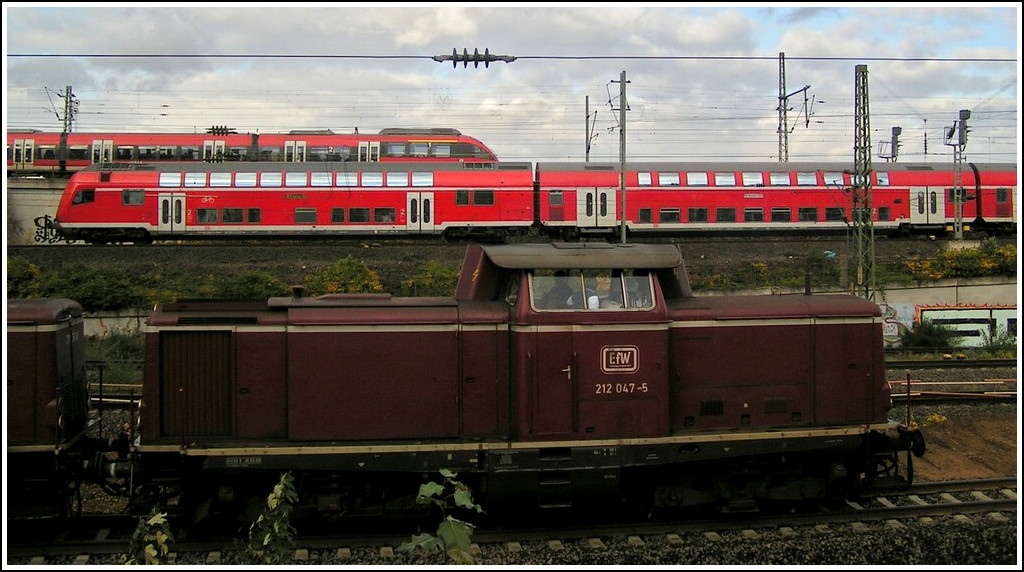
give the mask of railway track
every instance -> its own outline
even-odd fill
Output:
[[[724,549],[738,542],[750,547],[793,539],[813,540],[827,533],[844,538],[896,537],[924,526],[940,528],[942,523],[952,526],[1002,527],[1016,529],[1017,479],[985,479],[918,484],[906,490],[883,492],[851,500],[842,505],[811,507],[798,513],[776,514],[748,513],[702,516],[649,516],[645,519],[622,521],[570,518],[543,519],[544,525],[517,525],[501,528],[479,529],[473,534],[471,553],[481,561],[509,562],[525,557],[528,562],[559,561],[559,557],[576,551],[583,562],[629,563],[629,555],[650,553],[697,544],[704,550]],[[7,562],[39,565],[115,563],[126,550],[132,525],[129,518],[87,517],[74,525],[54,528],[51,532],[36,530],[28,541],[19,537],[8,544]],[[398,548],[411,537],[411,526],[406,521],[404,529],[374,533],[299,534],[293,549],[291,564],[361,564],[408,563],[412,555],[403,555]],[[182,537],[174,540],[166,563],[187,564],[236,564],[237,542],[224,539],[205,540]]]

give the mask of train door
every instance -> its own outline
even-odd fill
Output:
[[[91,161],[93,164],[102,163],[109,163],[113,161],[114,144],[112,140],[93,140],[91,147]]]
[[[380,158],[380,142],[372,141],[359,142],[358,157],[358,162],[379,162]]]
[[[306,162],[306,141],[285,141],[285,153],[284,162]]]
[[[945,222],[944,195],[944,190],[940,188],[918,187],[910,187],[910,196],[911,224],[917,225],[926,224],[940,224]]]
[[[185,193],[160,193],[158,197],[158,231],[161,233],[178,233],[184,231],[186,227],[185,212]]]
[[[578,356],[573,347],[574,336],[569,326],[538,333],[535,370],[535,382],[533,390],[531,429],[535,435],[561,434],[566,435],[573,433],[576,429],[574,396],[579,372]]]
[[[618,190],[614,188],[602,188],[577,188],[577,226],[581,228],[599,228],[612,227],[617,224],[616,211],[616,194]]]
[[[409,192],[407,195],[407,230],[414,233],[431,233],[435,230],[434,215],[434,197],[432,192]]]
[[[34,139],[15,139],[12,150],[13,168],[16,171],[32,167],[34,163],[35,148],[34,143]]]
[[[225,140],[204,140],[202,158],[204,162],[222,162],[225,155]]]

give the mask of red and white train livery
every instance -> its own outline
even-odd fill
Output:
[[[233,133],[223,129],[207,133],[57,133],[34,130],[7,132],[7,174],[45,174],[77,171],[94,164],[143,162],[150,163],[176,161],[208,163],[250,161],[314,162],[321,161],[350,162],[374,162],[405,161],[490,163],[497,160],[495,153],[479,140],[448,128],[406,129],[388,128],[374,134],[336,133],[331,130],[294,130],[287,133]]]
[[[586,235],[616,235],[624,225],[630,235],[666,236],[694,233],[843,233],[865,207],[854,208],[851,176],[842,164],[780,163],[629,163],[624,171],[615,163],[551,163],[497,162],[486,165],[462,163],[334,163],[235,162],[231,163],[166,163],[92,166],[69,179],[54,222],[63,239],[93,242],[146,242],[169,239],[440,235],[452,238],[499,239],[532,231],[567,240]],[[871,171],[870,217],[877,232],[885,234],[952,231],[956,216],[954,173],[944,165],[884,163]],[[1017,169],[1013,164],[969,165],[959,176],[966,196],[959,215],[964,229],[995,234],[1016,231]]]

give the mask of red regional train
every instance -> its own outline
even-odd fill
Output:
[[[628,163],[625,170],[625,205],[619,185],[620,169],[615,163],[536,163],[497,162],[482,166],[463,163],[243,163],[95,165],[71,177],[55,216],[55,227],[62,238],[96,243],[177,239],[442,235],[447,238],[500,239],[516,234],[543,233],[553,238],[573,240],[585,235],[619,235],[624,211],[627,231],[632,236],[659,236],[701,233],[843,233],[854,219],[851,175],[839,164],[781,163]],[[956,218],[953,172],[946,165],[886,163],[871,171],[871,216],[875,231],[882,234],[918,232],[941,233],[953,229]],[[1014,164],[970,165],[959,175],[966,195],[960,218],[965,230],[993,234],[1016,232],[1017,170]]]
[[[468,246],[454,297],[399,298],[384,294],[335,294],[309,298],[297,287],[291,296],[258,301],[183,301],[156,307],[147,320],[144,385],[134,425],[100,455],[104,443],[64,432],[55,397],[66,398],[51,370],[12,370],[7,426],[37,427],[8,442],[8,467],[42,463],[34,473],[56,472],[53,498],[67,495],[82,481],[100,481],[106,490],[126,495],[141,514],[170,500],[186,520],[236,518],[252,500],[257,507],[285,471],[292,472],[300,494],[293,514],[314,513],[336,517],[387,513],[411,502],[419,486],[444,469],[455,471],[489,513],[500,514],[502,509],[581,507],[629,501],[643,507],[715,507],[735,510],[816,499],[841,499],[876,486],[911,486],[913,456],[925,454],[922,433],[889,419],[892,403],[884,368],[882,316],[876,303],[849,295],[815,294],[694,297],[679,252],[674,245],[594,242]],[[61,337],[58,353],[82,339],[74,303],[8,301],[8,342],[25,348]],[[11,362],[37,360],[54,352],[10,352]],[[31,483],[8,481],[8,498],[18,498]],[[16,456],[31,446],[49,452],[49,458]],[[581,302],[587,288],[594,300]]]
[[[200,162],[210,163],[248,161],[315,162],[357,162],[422,161],[488,163],[498,160],[493,151],[480,141],[451,128],[430,128],[420,129],[390,128],[375,134],[341,134],[328,130],[293,130],[287,133],[240,134],[223,129],[211,129],[212,133],[57,133],[32,130],[7,132],[7,175],[71,173],[93,165],[113,163]]]

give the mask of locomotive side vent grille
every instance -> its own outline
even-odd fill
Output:
[[[720,416],[724,415],[724,402],[721,400],[706,400],[700,402],[699,406],[700,416]]]
[[[764,402],[764,413],[769,414],[785,413],[788,409],[788,398],[766,398]]]
[[[205,316],[196,316],[192,317],[179,317],[177,321],[178,325],[222,325],[245,324],[255,324],[259,322],[255,316],[243,316],[235,317],[215,316],[211,317]]]

